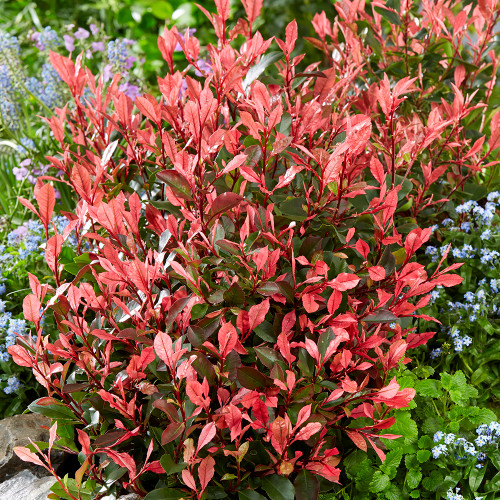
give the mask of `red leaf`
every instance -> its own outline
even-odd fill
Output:
[[[354,431],[347,431],[348,436],[353,442],[356,446],[366,452],[367,450],[367,445],[363,435],[361,433]]]
[[[242,0],[242,1],[250,27],[250,30],[252,25],[255,20],[260,14],[263,4],[263,0]]]
[[[164,332],[160,332],[155,336],[154,343],[154,348],[156,353],[160,358],[163,361],[168,365],[173,355],[172,340],[168,334]]]
[[[216,197],[211,206],[210,211],[211,216],[213,217],[219,214],[219,213],[226,212],[231,209],[240,204],[246,199],[238,194],[231,192],[226,192]]]
[[[198,477],[200,481],[202,487],[201,492],[203,492],[214,475],[214,471],[215,461],[211,456],[206,456],[201,462],[198,469]]]
[[[218,335],[219,347],[220,353],[222,358],[224,358],[233,350],[236,345],[238,340],[238,336],[235,327],[230,323],[225,323],[220,329]]]
[[[39,299],[33,294],[29,294],[24,298],[23,303],[23,312],[24,318],[28,321],[35,322],[33,323],[38,324],[40,317],[40,312],[41,304]]]
[[[311,422],[304,427],[299,431],[295,437],[296,440],[306,440],[321,430],[323,426],[323,424],[319,422]]]
[[[360,280],[361,279],[354,274],[348,273],[340,273],[335,279],[330,282],[330,285],[335,289],[342,292],[356,287]]]
[[[265,320],[265,317],[269,310],[270,306],[269,298],[264,300],[264,301],[251,307],[248,313],[249,321],[249,327],[248,331],[252,331]]]
[[[39,213],[32,203],[26,199],[21,197],[18,197],[18,199],[21,203],[24,206],[30,210],[36,215],[40,218],[41,218]]]
[[[165,429],[162,433],[161,438],[161,442],[162,446],[163,446],[176,439],[184,432],[185,426],[183,422],[171,422]]]
[[[372,267],[368,269],[369,274],[370,278],[374,281],[379,281],[385,278],[385,270],[383,267],[379,266],[372,266]]]
[[[31,367],[33,366],[33,359],[25,348],[19,345],[13,345],[9,346],[7,350],[12,357],[15,363],[20,366]]]
[[[182,478],[185,484],[190,488],[196,491],[197,489],[196,483],[192,474],[187,469],[183,469],[185,470],[182,470]]]
[[[462,283],[463,279],[460,275],[453,274],[451,275],[445,275],[439,276],[432,280],[432,284],[436,286],[441,285],[445,287],[449,287],[457,285],[461,283]]]
[[[35,196],[38,203],[39,209],[39,213],[42,222],[46,229],[51,219],[55,204],[55,195],[54,188],[50,184],[46,184],[36,192]]]
[[[30,462],[43,467],[50,471],[50,469],[40,460],[36,454],[32,452],[28,449],[24,447],[19,446],[13,448],[14,453],[22,460],[26,462]]]
[[[355,249],[362,255],[365,260],[365,262],[370,251],[370,248],[367,243],[362,240],[363,239],[358,239],[358,240],[355,245]]]

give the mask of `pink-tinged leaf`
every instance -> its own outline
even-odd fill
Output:
[[[451,275],[444,275],[437,277],[432,280],[432,284],[436,286],[441,285],[445,287],[449,287],[457,285],[462,283],[463,279],[460,275],[453,274]]]
[[[78,440],[82,447],[82,450],[85,455],[89,455],[90,453],[90,439],[87,433],[79,429],[77,429],[78,436]]]
[[[264,301],[251,307],[248,312],[249,320],[249,331],[252,331],[265,320],[266,315],[269,311],[270,305],[269,299],[265,299]]]
[[[222,171],[221,174],[226,174],[241,166],[247,159],[247,155],[243,154],[239,154],[232,159],[225,167]]]
[[[339,290],[335,289],[334,289],[328,300],[327,305],[327,309],[330,314],[332,314],[337,310],[340,305],[342,301],[342,294]]]
[[[323,424],[319,422],[311,422],[304,427],[296,434],[295,439],[298,440],[306,440],[313,436],[315,434],[320,431],[323,426]]]
[[[51,427],[49,433],[49,453],[52,448],[54,443],[57,438],[57,420]]]
[[[214,471],[215,461],[211,456],[206,456],[201,462],[198,469],[198,477],[200,481],[201,485],[201,491],[203,492],[214,475]]]
[[[366,452],[367,450],[367,445],[363,435],[361,433],[354,431],[347,431],[348,436],[353,442],[357,447]]]
[[[296,165],[292,165],[285,173],[285,174],[279,177],[279,179],[278,183],[274,189],[274,190],[279,189],[288,185],[291,183],[297,174],[297,173],[301,172],[304,168],[303,166]]]
[[[386,457],[385,453],[379,448],[377,446],[367,435],[367,440],[368,440],[375,451],[383,463],[385,461]]]
[[[33,463],[37,465],[41,466],[49,470],[47,466],[40,460],[36,454],[32,452],[28,449],[24,447],[19,446],[13,448],[14,453],[23,461]]]
[[[236,345],[238,340],[238,336],[235,327],[230,323],[225,323],[220,329],[218,335],[219,347],[220,353],[222,358],[224,358],[234,349]]]
[[[154,342],[154,349],[162,361],[169,365],[173,355],[172,343],[172,339],[167,333],[163,332],[159,332],[155,337]]]
[[[188,200],[192,200],[192,190],[190,185],[186,178],[180,173],[175,170],[163,170],[157,174],[157,178],[161,181],[168,185],[172,190],[176,197]]]
[[[46,245],[45,256],[46,261],[49,267],[55,275],[59,275],[57,267],[57,263],[59,255],[62,250],[62,244],[63,240],[62,235],[57,234],[49,238]]]
[[[183,422],[173,422],[168,425],[162,433],[161,438],[161,442],[162,446],[163,446],[176,439],[184,433],[185,426]]]
[[[8,352],[12,357],[15,363],[20,366],[31,367],[33,366],[33,360],[26,349],[19,345],[12,345],[7,348]]]
[[[161,474],[165,473],[165,471],[161,465],[160,461],[158,460],[152,462],[144,469],[145,473],[146,471],[150,471],[157,474]]]
[[[38,211],[31,202],[24,198],[20,197],[18,197],[18,199],[23,206],[24,206],[33,212],[37,217],[41,218],[41,217]]]
[[[217,10],[218,15],[224,20],[226,20],[229,18],[230,10],[230,1],[228,0],[215,0],[215,3]]]
[[[41,304],[39,299],[33,294],[28,294],[23,300],[23,312],[24,318],[28,321],[34,322],[36,324],[40,321],[40,312]]]
[[[39,212],[42,223],[47,228],[52,216],[53,211],[55,206],[55,195],[54,188],[50,184],[46,184],[37,191],[35,196],[38,203],[39,208]]]
[[[213,217],[221,213],[226,212],[231,209],[241,204],[245,199],[244,197],[238,194],[231,192],[226,192],[216,197],[211,206],[210,211],[211,216]]]
[[[196,491],[197,489],[196,483],[194,478],[190,471],[186,469],[183,469],[181,475],[182,473],[182,478],[185,484],[191,489]]]
[[[259,16],[263,5],[263,0],[242,0],[242,1],[250,27],[251,27],[256,18]]]
[[[368,269],[369,274],[370,278],[374,281],[379,281],[384,279],[385,277],[385,270],[383,267],[379,266],[372,266],[372,267]]]
[[[285,31],[286,35],[286,37],[285,41],[288,54],[291,54],[295,46],[296,41],[298,37],[298,29],[296,20],[292,20],[287,26]]]
[[[355,248],[363,257],[366,261],[368,255],[370,251],[370,248],[367,243],[362,240],[363,239],[358,239],[358,240],[355,245]]]
[[[297,420],[295,428],[299,427],[307,421],[311,414],[311,411],[312,403],[301,408],[298,414]]]
[[[346,273],[340,273],[335,279],[330,282],[331,286],[335,289],[342,292],[356,287],[360,280],[361,279],[354,274]]]

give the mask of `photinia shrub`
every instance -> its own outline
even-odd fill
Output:
[[[9,351],[19,365],[30,367],[49,394],[29,407],[54,419],[49,447],[55,445],[78,455],[81,465],[74,478],[60,479],[53,492],[65,498],[89,498],[124,488],[146,498],[315,498],[341,480],[342,458],[357,447],[385,459],[381,438],[393,439],[391,410],[408,406],[416,391],[400,387],[394,375],[397,364],[410,362],[407,351],[427,342],[433,334],[412,328],[414,318],[433,319],[420,313],[435,286],[456,286],[463,278],[451,273],[460,263],[443,268],[446,251],[431,275],[415,258],[434,230],[424,224],[477,172],[491,165],[497,134],[487,144],[479,129],[470,139],[468,131],[487,127],[486,110],[496,76],[496,58],[488,65],[481,60],[499,14],[491,2],[457,11],[446,5],[407,5],[399,12],[379,1],[365,11],[363,5],[339,1],[333,24],[321,13],[313,21],[319,39],[310,41],[325,52],[325,60],[301,68],[302,55],[293,54],[298,35],[295,20],[288,25],[284,39],[265,40],[252,28],[263,2],[244,0],[247,17],[228,29],[229,1],[217,0],[215,13],[207,12],[219,42],[203,50],[194,35],[167,29],[158,41],[169,72],[158,80],[160,96],[140,95],[134,102],[120,91],[118,76],[107,87],[79,63],[53,53],[50,59],[74,98],[74,108],[64,107],[48,120],[61,152],[49,159],[63,174],[61,178],[43,177],[35,187],[36,204],[20,200],[40,218],[47,235],[54,206],[53,182],[65,182],[74,192],[78,203],[64,232],[48,237],[45,255],[57,286],[52,287],[30,276],[32,293],[24,299],[24,317],[34,324],[37,337],[22,337]],[[17,453],[52,470],[46,453],[34,445]],[[59,327],[56,336],[42,331],[40,321],[51,310]],[[181,71],[175,68],[172,55],[179,43],[189,65]],[[77,242],[76,254],[61,253],[62,244],[74,230]],[[493,75],[481,92],[470,90],[489,73]],[[481,34],[475,41],[463,30],[465,25]],[[469,58],[478,70],[466,73]]]

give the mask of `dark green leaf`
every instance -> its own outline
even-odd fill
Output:
[[[240,384],[244,387],[248,389],[254,390],[259,388],[268,387],[272,386],[272,379],[271,379],[259,371],[254,368],[246,366],[242,366],[237,369],[237,379]]]
[[[295,496],[296,500],[315,500],[319,497],[320,485],[319,481],[315,475],[314,475],[306,469],[302,469],[297,476],[294,482],[295,492]]]
[[[239,500],[267,500],[267,498],[253,490],[246,490],[238,492],[238,496]]]
[[[59,420],[76,420],[75,415],[72,410],[71,410],[65,406],[57,404],[41,405],[36,403],[46,398],[40,398],[28,406],[28,409],[34,413],[40,414],[52,419]]]
[[[192,200],[192,193],[191,188],[186,178],[176,171],[174,170],[163,170],[157,174],[157,178],[161,181],[167,184],[172,190],[175,195],[180,198],[188,200]]]
[[[274,475],[264,477],[262,481],[262,487],[266,492],[271,500],[294,500],[295,494],[295,490],[293,485],[290,480],[282,476],[274,474]]]
[[[375,5],[374,10],[381,15],[390,23],[394,25],[400,26],[402,25],[400,16],[395,12],[386,9]]]
[[[264,55],[257,64],[253,65],[247,73],[243,82],[243,88],[245,89],[266,70],[266,68],[283,57],[283,53],[278,51],[273,51],[275,52],[270,52]]]
[[[237,306],[242,307],[245,301],[245,295],[243,290],[238,283],[233,283],[229,288],[229,289],[224,292],[223,296],[225,303],[229,306]]]
[[[177,489],[169,488],[161,488],[150,492],[144,498],[144,500],[178,500],[182,498],[187,496],[187,493]]]

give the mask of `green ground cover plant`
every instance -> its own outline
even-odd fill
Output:
[[[230,2],[219,0],[203,11],[217,36],[212,44],[202,45],[193,31],[166,27],[157,44],[168,69],[155,91],[131,97],[116,76],[96,75],[82,61],[50,51],[50,62],[64,84],[68,102],[47,117],[53,149],[45,154],[51,170],[38,175],[30,202],[26,193],[18,202],[37,217],[36,261],[44,273],[26,275],[31,293],[13,307],[13,323],[6,348],[17,365],[30,371],[46,392],[28,408],[53,419],[50,443],[15,449],[19,456],[53,471],[48,452],[56,446],[78,456],[81,466],[72,477],[57,478],[52,497],[80,500],[128,491],[150,500],[169,498],[310,499],[432,498],[493,500],[500,486],[498,399],[495,359],[498,342],[496,279],[498,126],[498,2],[486,1],[475,6],[458,3],[335,3],[336,16],[317,13],[311,23],[317,35],[305,41],[324,55],[314,63],[299,52],[297,22],[289,22],[282,36],[266,40],[257,29],[262,1],[243,1],[244,18],[231,20]],[[11,234],[7,253],[21,263],[28,241]],[[56,205],[56,188],[67,193],[66,205]]]

